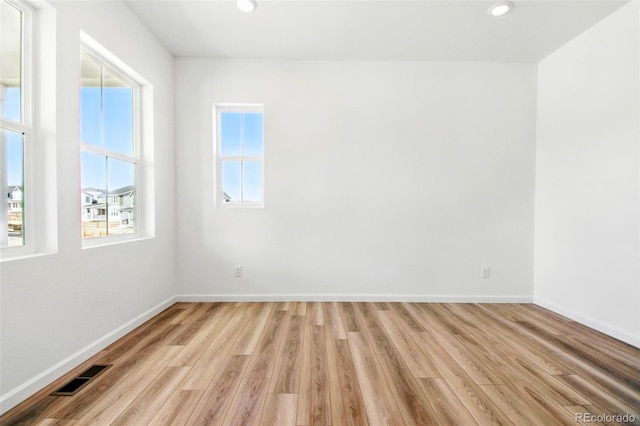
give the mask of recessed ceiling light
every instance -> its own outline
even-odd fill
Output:
[[[488,14],[495,17],[503,16],[507,13],[514,7],[514,3],[511,1],[501,1],[494,4],[488,9]]]
[[[251,12],[256,9],[257,5],[256,1],[254,0],[237,0],[237,5],[238,9],[244,12]]]

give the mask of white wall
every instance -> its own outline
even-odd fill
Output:
[[[254,61],[181,58],[176,60],[177,185],[180,193],[177,216],[179,292],[201,300],[208,297],[246,299],[348,299],[369,300],[379,298],[409,300],[532,300],[536,71],[534,64]],[[262,209],[216,209],[213,200],[213,176],[212,103],[249,102],[264,103],[266,142],[266,207]],[[491,279],[480,279],[480,266],[491,266]],[[234,278],[234,264],[243,265],[244,277]]]
[[[121,2],[55,2],[57,31],[49,36],[56,38],[57,62],[42,67],[56,72],[57,110],[56,126],[57,154],[56,164],[58,253],[0,263],[0,331],[2,338],[0,353],[0,413],[30,393],[47,384],[144,318],[156,311],[175,295],[175,269],[174,196],[173,93],[173,58]],[[101,248],[81,250],[79,195],[80,170],[79,137],[79,97],[80,33],[81,29],[147,79],[154,86],[154,107],[156,215],[156,238]]]
[[[640,198],[640,61],[640,32],[638,2],[633,2],[608,17],[542,61],[538,70],[538,128],[536,178],[535,267],[535,301],[554,310],[636,345],[640,345]]]

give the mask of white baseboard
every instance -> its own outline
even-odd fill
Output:
[[[176,297],[174,296],[157,305],[100,338],[19,386],[0,396],[0,415],[1,415],[53,382],[117,340],[152,318],[176,302]]]
[[[181,294],[176,296],[177,301],[184,302],[280,302],[299,301],[328,302],[332,301],[343,302],[400,302],[441,303],[533,303],[533,298],[529,295],[432,295],[408,294],[326,294],[322,293],[314,294],[292,294],[286,293],[284,294]]]
[[[640,348],[640,336],[634,335],[628,332],[619,329],[610,325],[575,312],[572,310],[544,299],[534,297],[533,303],[547,309],[564,316],[586,326],[610,336],[636,347]]]

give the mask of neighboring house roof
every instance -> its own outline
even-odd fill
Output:
[[[90,187],[91,188],[84,188],[81,190],[84,194],[85,193],[92,195],[99,194],[104,194],[105,192],[106,191],[102,190]]]
[[[19,186],[8,186],[7,189],[7,195],[9,196],[14,192],[17,190],[18,191],[22,192],[22,188]]]
[[[135,186],[129,185],[131,186],[127,186],[111,191],[109,191],[108,195],[114,195],[112,196],[120,195],[124,195],[135,191]],[[101,189],[91,188],[83,188],[81,192],[93,195],[97,194],[104,195],[106,190]]]
[[[130,185],[131,186],[126,186],[109,192],[109,195],[124,195],[135,191],[135,187]]]

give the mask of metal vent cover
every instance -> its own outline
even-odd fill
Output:
[[[61,396],[70,396],[75,394],[85,386],[92,380],[98,376],[112,365],[93,365],[83,372],[52,393],[50,395]]]

